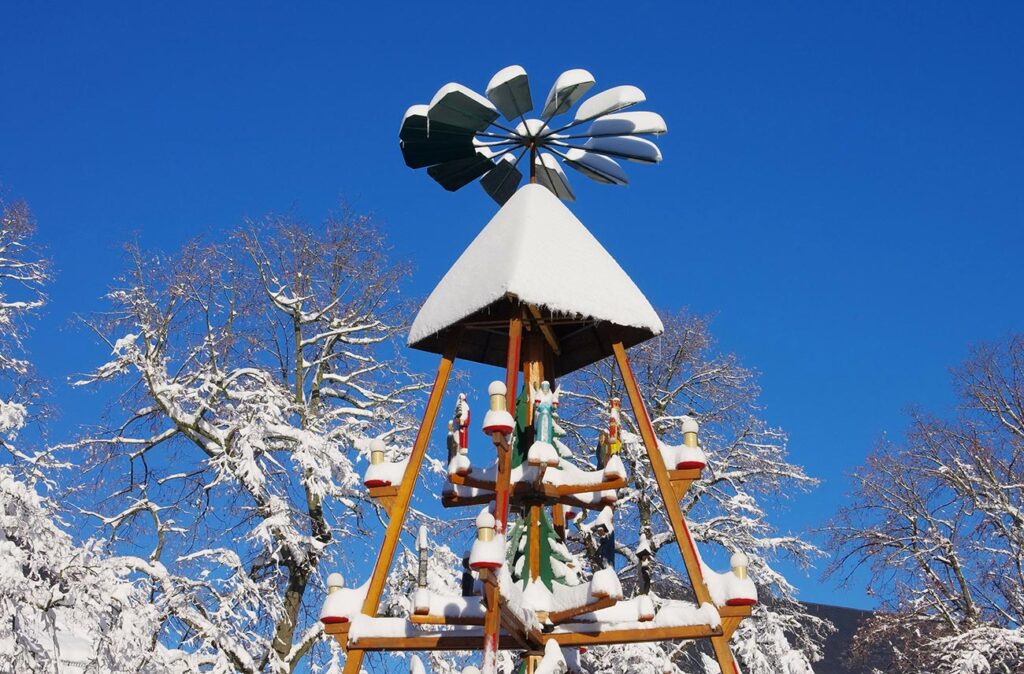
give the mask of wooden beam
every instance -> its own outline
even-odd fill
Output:
[[[484,594],[486,610],[484,628],[482,669],[484,674],[497,674],[497,652],[500,647],[500,629],[502,617],[500,588],[495,577],[494,582],[484,584]],[[497,455],[497,473],[494,487],[495,491],[495,534],[502,537],[506,534],[509,511],[509,499],[511,468],[511,447],[501,433],[492,433],[492,439]],[[510,414],[515,415],[516,384],[521,354],[522,319],[517,315],[510,319],[506,359],[506,401]]]
[[[484,617],[480,616],[447,616],[425,615],[414,615],[409,616],[409,621],[414,624],[421,625],[448,625],[471,626],[483,626],[484,622]]]
[[[427,447],[457,351],[459,334],[449,336],[427,403],[422,421],[414,442],[407,466],[390,511],[388,524],[379,554],[376,559],[362,610],[363,615],[376,616],[386,581],[402,531],[415,485],[420,474]],[[360,674],[364,651],[355,648],[348,653],[343,674]]]
[[[677,500],[681,501],[685,496],[693,482],[701,478],[701,469],[682,469],[680,470],[669,470],[668,473]]]
[[[327,634],[336,636],[341,635],[347,635],[350,627],[351,623],[348,622],[344,623],[330,623],[324,625],[324,632]]]
[[[549,324],[544,319],[541,312],[537,306],[533,304],[527,304],[527,307],[535,323],[544,336],[553,353],[560,356],[560,347],[557,338]]]
[[[544,643],[554,638],[562,647],[607,645],[668,640],[685,640],[721,637],[721,629],[703,625],[689,626],[636,628],[587,631],[540,633],[539,638]],[[462,631],[449,631],[402,637],[364,637],[349,646],[352,650],[369,651],[415,651],[478,650],[482,635],[480,631],[470,629]],[[499,640],[499,650],[517,650],[521,648],[520,642],[503,632]]]
[[[391,517],[391,511],[394,505],[398,493],[399,487],[394,485],[375,487],[367,488],[371,497],[380,502],[388,516]]]
[[[565,540],[565,533],[566,523],[564,507],[561,503],[557,503],[552,506],[552,516],[554,528],[560,539]]]
[[[619,489],[626,487],[626,481],[623,477],[587,485],[559,485],[543,484],[544,494],[551,497],[557,497],[569,495]]]
[[[520,355],[522,339],[522,319],[514,316],[509,322],[509,333],[506,363],[506,400],[509,412],[514,418],[518,391],[517,381],[520,362]]]
[[[704,581],[695,547],[685,522],[676,493],[660,452],[655,434],[632,371],[622,342],[613,342],[612,347],[614,356],[623,379],[633,412],[640,430],[658,486],[698,604],[710,603],[714,605]],[[719,634],[712,636],[712,645],[722,673],[727,674],[739,674],[727,640],[720,628]]]
[[[548,620],[554,624],[565,622],[577,616],[615,605],[619,601],[611,597],[604,597],[594,602],[578,607],[561,611],[553,612],[548,614]]]
[[[612,346],[614,355],[624,382],[634,416],[641,432],[642,437],[675,537],[697,600],[698,604],[708,603],[714,605],[703,579],[696,551],[686,525],[667,470],[657,444],[657,440],[623,346],[621,342],[615,342]]]
[[[540,507],[536,504],[529,506],[529,546],[528,553],[530,580],[534,581],[538,580],[540,573]]]
[[[740,674],[740,671],[731,652],[728,638],[724,636],[711,637],[712,646],[719,664],[720,669],[723,674]]]
[[[624,488],[628,482],[623,477],[596,483],[580,485],[554,485],[544,482],[539,490],[529,482],[518,482],[512,488],[517,497],[538,498],[545,497],[554,499],[563,496]],[[448,479],[450,483],[489,491],[495,491],[495,482],[476,478],[471,474],[464,476],[453,474],[449,475]]]
[[[725,606],[718,609],[721,619],[723,632],[723,636],[727,641],[737,628],[742,620],[751,615],[751,606]]]
[[[721,628],[713,628],[707,625],[697,625],[693,626],[659,627],[624,629],[614,629],[591,632],[557,632],[543,634],[544,640],[556,639],[560,647],[606,645],[643,642],[654,642],[666,640],[684,640],[714,637],[721,634]]]

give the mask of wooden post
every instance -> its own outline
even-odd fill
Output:
[[[531,581],[536,581],[540,576],[540,535],[541,507],[537,504],[531,504],[529,507],[529,549],[528,553],[529,557],[529,572]]]
[[[495,576],[493,583],[486,583],[484,587],[486,610],[484,628],[483,674],[495,674],[497,670],[497,655],[501,624],[500,590],[499,586],[500,576]],[[498,456],[498,467],[495,485],[495,513],[496,535],[504,536],[507,529],[511,466],[511,448],[501,433],[495,433],[492,437]],[[508,410],[515,417],[515,403],[518,393],[515,389],[517,380],[520,357],[522,326],[522,319],[518,315],[510,320],[506,365],[506,390]]]
[[[557,503],[552,506],[552,516],[554,528],[559,538],[564,541],[565,537],[565,533],[566,523],[564,505],[560,503]]]
[[[625,385],[630,404],[639,427],[674,534],[698,603],[714,605],[704,581],[696,551],[658,445],[657,440],[622,343],[616,341],[612,346],[614,355]],[[722,674],[740,674],[725,636],[710,637]]]
[[[427,403],[423,418],[415,440],[403,478],[389,513],[390,517],[380,552],[376,560],[361,613],[371,616],[376,615],[388,573],[390,569],[408,511],[409,504],[421,469],[426,450],[457,351],[458,333],[450,336],[440,363]],[[361,649],[348,649],[344,670],[344,674],[359,674],[364,653]]]

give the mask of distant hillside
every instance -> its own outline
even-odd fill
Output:
[[[808,612],[814,615],[828,620],[834,624],[836,631],[827,638],[823,646],[824,659],[813,664],[816,674],[867,674],[868,668],[850,668],[845,661],[851,641],[860,622],[871,615],[870,611],[837,606],[811,603],[805,603]]]

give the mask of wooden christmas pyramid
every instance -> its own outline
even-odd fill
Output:
[[[525,70],[511,65],[493,76],[483,96],[455,82],[441,87],[428,105],[413,105],[405,114],[399,136],[406,165],[422,169],[452,192],[476,180],[502,207],[439,282],[415,319],[408,338],[410,347],[440,354],[440,363],[410,455],[401,462],[387,462],[382,441],[368,442],[372,461],[363,483],[390,515],[385,537],[369,580],[359,588],[345,589],[334,573],[320,619],[347,652],[345,674],[359,674],[366,651],[480,650],[484,674],[496,673],[498,650],[518,650],[526,674],[550,674],[579,669],[578,650],[588,646],[708,638],[723,673],[739,674],[727,642],[757,597],[742,554],[732,556],[733,573],[717,574],[702,564],[678,504],[705,466],[695,419],[683,419],[684,446],[673,447],[658,443],[630,366],[626,350],[662,333],[663,325],[651,305],[621,267],[562,202],[575,200],[563,165],[598,183],[623,185],[628,181],[619,161],[659,163],[662,154],[649,137],[667,132],[664,120],[654,112],[621,112],[646,100],[637,86],[615,86],[578,103],[596,81],[581,68],[561,73],[548,93],[539,118],[526,118],[534,107]],[[559,439],[557,378],[611,356],[616,363],[697,603],[651,599],[648,544],[640,540],[640,579],[638,595],[626,599],[614,567],[614,506],[628,476],[619,456],[619,400],[609,401],[607,430],[601,433],[596,467],[581,467]],[[417,536],[421,572],[408,618],[378,617],[381,600],[453,364],[457,358],[504,368],[504,377],[489,386],[490,405],[481,426],[494,450],[493,460],[474,465],[469,453],[471,420],[469,400],[459,395],[448,439],[449,483],[440,498],[446,508],[476,508],[477,538],[469,555],[462,596],[434,596],[427,588],[425,531]],[[581,570],[565,543],[567,521],[588,512],[594,516],[584,527],[599,542],[593,569]],[[529,183],[520,188],[519,162],[528,155]],[[425,671],[416,657],[410,661],[413,674]],[[572,118],[559,124],[553,120],[576,109]]]
[[[341,590],[330,595],[322,619],[347,652],[345,673],[357,674],[367,651],[480,650],[484,672],[495,672],[498,649],[519,650],[529,674],[561,661],[571,670],[578,647],[682,639],[709,639],[723,672],[738,672],[727,642],[756,599],[741,555],[734,558],[734,574],[715,574],[702,565],[678,504],[693,481],[700,479],[703,462],[695,421],[686,421],[683,447],[659,446],[629,363],[627,348],[662,332],[661,323],[651,306],[621,268],[562,203],[545,187],[528,183],[509,200],[443,278],[416,318],[409,340],[412,347],[441,353],[440,364],[410,456],[399,464],[383,462],[383,446],[372,447],[372,464],[365,477],[371,495],[383,504],[390,517],[384,541],[368,584],[358,590]],[[588,511],[597,514],[590,526],[606,537],[612,534],[616,490],[626,485],[626,473],[618,456],[618,408],[613,400],[598,470],[583,470],[570,461],[557,438],[557,378],[609,356],[616,362],[697,602],[665,601],[657,611],[645,593],[627,600],[610,563],[583,580],[576,568],[566,579],[565,531],[567,516]],[[444,507],[482,509],[477,519],[478,537],[469,560],[479,593],[461,597],[432,597],[417,590],[414,614],[407,619],[376,617],[383,592],[455,358],[505,366],[504,379],[490,386],[490,408],[482,423],[496,454],[492,465],[473,466],[468,455],[470,420],[466,398],[461,396],[450,438],[449,485],[441,496]]]

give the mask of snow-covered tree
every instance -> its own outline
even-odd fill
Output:
[[[909,429],[901,442],[884,440],[854,475],[852,502],[841,510],[830,527],[836,556],[831,572],[844,579],[858,567],[870,568],[869,589],[883,600],[883,609],[857,633],[853,657],[875,661],[880,654],[886,654],[885,671],[943,674],[1007,674],[1024,670],[1024,495],[1024,336],[1016,334],[997,346],[981,345],[952,375],[960,409],[948,420],[915,409],[911,414]]]
[[[371,554],[364,516],[373,511],[357,467],[356,439],[383,434],[392,447],[402,448],[415,421],[408,413],[420,405],[421,380],[407,372],[392,343],[409,312],[401,301],[397,285],[407,269],[388,260],[382,235],[369,218],[346,213],[315,228],[284,217],[252,223],[222,243],[191,242],[175,257],[151,255],[129,247],[130,268],[108,295],[109,310],[86,321],[109,348],[109,360],[76,381],[81,386],[114,388],[116,400],[105,425],[91,430],[72,448],[86,451],[99,497],[94,512],[120,549],[145,547],[138,569],[150,578],[154,603],[165,622],[161,640],[189,652],[215,672],[293,671],[323,635],[316,616],[323,598],[321,579],[327,570],[354,569]],[[345,541],[344,555],[331,556],[338,540]]]
[[[5,672],[156,672],[185,671],[181,658],[154,642],[159,617],[149,603],[145,589],[132,581],[133,559],[109,556],[100,543],[92,539],[79,546],[63,529],[59,511],[37,492],[37,486],[55,484],[58,466],[49,451],[28,449],[33,443],[23,435],[28,423],[43,416],[45,391],[25,353],[29,319],[45,302],[44,288],[50,279],[49,264],[34,243],[35,222],[24,203],[0,204],[0,414],[0,441],[10,462],[0,466],[0,661]]]
[[[820,638],[830,626],[808,614],[796,600],[796,588],[772,564],[781,556],[805,565],[820,551],[801,537],[776,531],[768,514],[784,495],[812,488],[817,482],[787,460],[785,433],[762,420],[755,373],[739,364],[735,355],[716,352],[706,319],[683,311],[664,317],[665,333],[629,351],[631,363],[659,440],[671,444],[681,444],[683,415],[695,416],[701,423],[701,441],[709,461],[701,479],[692,484],[681,506],[695,541],[709,564],[726,566],[729,552],[743,551],[749,558],[751,576],[758,585],[761,600],[750,619],[744,621],[732,639],[742,665],[752,674],[811,672],[811,662],[819,657]],[[616,554],[621,577],[638,576],[637,546],[643,534],[655,556],[652,564],[653,590],[656,596],[690,598],[672,532],[659,501],[659,492],[634,417],[624,408],[621,414],[621,456],[630,478],[616,506]],[[561,382],[562,422],[580,447],[587,447],[607,424],[610,399],[626,397],[613,362],[603,361]],[[582,660],[592,672],[620,671],[661,672],[668,662],[683,672],[717,671],[717,664],[692,643],[675,644],[644,644],[592,649]],[[585,536],[576,535],[585,548]]]
[[[130,558],[110,556],[100,543],[92,539],[79,546],[58,526],[57,513],[33,488],[15,477],[9,466],[0,466],[0,658],[4,671],[33,673],[66,672],[186,672],[191,668],[185,654],[169,651],[156,641],[160,617],[144,588],[130,579],[137,561]]]
[[[37,314],[46,302],[45,289],[51,278],[50,263],[41,253],[34,241],[36,222],[25,202],[6,203],[0,200],[0,445],[15,462],[17,470],[33,478],[45,477],[45,468],[52,464],[52,457],[46,451],[32,451],[21,446],[15,439],[23,427],[46,413],[43,382],[34,374],[34,368],[26,356],[25,341],[29,331],[28,319]]]

